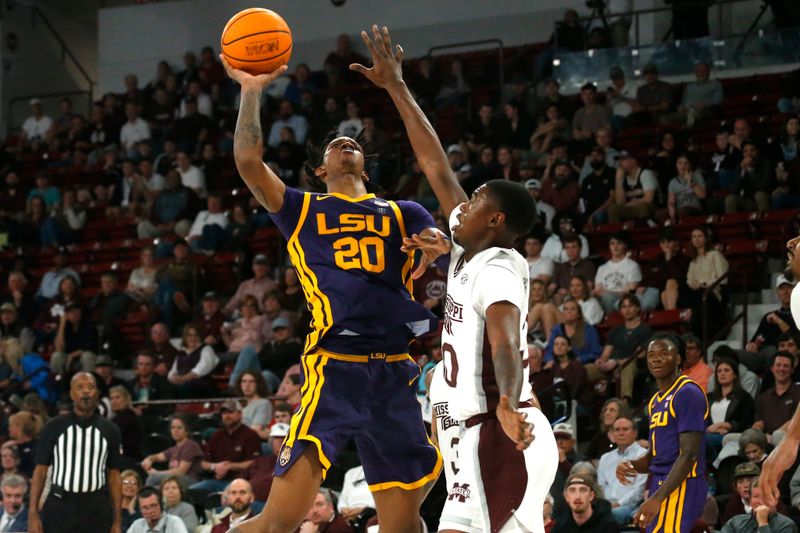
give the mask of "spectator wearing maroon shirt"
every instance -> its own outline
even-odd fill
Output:
[[[549,159],[543,175],[541,198],[542,200],[555,208],[557,214],[572,213],[576,212],[580,196],[581,190],[569,161],[565,160],[552,161]]]
[[[214,433],[207,444],[205,457],[201,463],[202,469],[212,474],[214,478],[201,481],[190,486],[189,490],[205,494],[224,490],[229,484],[234,479],[249,468],[260,454],[260,440],[256,432],[241,423],[242,417],[242,407],[240,403],[234,400],[227,400],[220,406],[220,410],[224,427]]]
[[[243,477],[249,480],[254,489],[253,490],[255,500],[262,502],[266,502],[268,498],[273,480],[274,469],[283,440],[288,434],[290,426],[286,423],[275,423],[269,431],[269,444],[273,453],[267,457],[263,455],[255,458],[251,466],[244,472]]]
[[[222,313],[220,304],[219,295],[213,291],[209,291],[204,294],[202,302],[202,311],[197,323],[201,331],[201,338],[203,338],[205,344],[211,346],[216,349],[224,348],[222,341],[221,329],[225,321],[225,317]]]
[[[655,309],[659,302],[665,310],[673,310],[677,308],[682,292],[685,300],[687,287],[686,280],[690,259],[682,253],[680,242],[672,228],[665,228],[661,233],[659,243],[662,253],[657,259],[647,264],[646,268],[642,269],[643,279],[636,291],[644,309]]]

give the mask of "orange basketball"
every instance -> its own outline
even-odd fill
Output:
[[[269,73],[283,65],[287,64],[291,55],[293,41],[291,31],[284,19],[273,11],[262,8],[250,8],[241,11],[232,17],[225,26],[221,38],[221,50],[228,62],[233,68],[243,70],[254,75]]]

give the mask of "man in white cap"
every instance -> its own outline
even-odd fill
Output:
[[[760,374],[769,366],[769,361],[778,349],[778,339],[782,333],[798,331],[790,308],[792,293],[795,283],[782,274],[776,278],[775,288],[780,305],[779,309],[767,313],[763,316],[755,333],[745,347],[745,351],[740,353],[740,361],[755,373]]]
[[[576,450],[576,440],[574,430],[572,425],[565,422],[556,424],[553,428],[553,433],[555,437],[558,449],[559,457],[559,471],[569,471],[574,464],[581,460]]]
[[[539,179],[532,178],[525,181],[524,185],[533,199],[536,201],[536,206],[539,213],[539,218],[543,221],[545,228],[550,228],[555,214],[555,208],[551,205],[541,200],[541,191],[542,187]]]
[[[46,140],[52,132],[53,120],[48,116],[44,114],[42,103],[38,98],[34,98],[29,101],[33,114],[24,120],[21,130],[22,138],[23,142],[28,142],[36,140]]]

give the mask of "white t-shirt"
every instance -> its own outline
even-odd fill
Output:
[[[542,275],[552,277],[554,270],[554,262],[549,258],[541,256],[535,260],[528,258],[527,261],[529,269],[529,275],[530,279],[534,279]]]
[[[341,493],[338,500],[338,509],[340,512],[348,508],[355,508],[366,507],[375,508],[375,502],[365,477],[363,466],[358,466],[348,470],[345,474]]]
[[[595,325],[601,322],[604,317],[604,312],[598,300],[593,297],[586,298],[586,300],[579,302],[582,314],[585,322],[591,325]],[[558,310],[563,311],[563,303]]]
[[[730,401],[729,397],[718,401],[713,402],[710,406],[710,410],[711,420],[714,424],[725,422],[725,417]]]
[[[559,236],[553,233],[547,240],[544,245],[541,254],[543,256],[551,259],[556,262],[561,263],[566,262],[568,258],[563,248],[563,245]],[[587,239],[584,235],[579,235],[581,243],[581,252],[580,257],[586,259],[589,255],[589,243]]]
[[[552,227],[552,221],[556,213],[555,208],[549,204],[545,202],[537,200],[536,202],[536,206],[539,213],[544,216],[545,220],[545,227]]]
[[[21,128],[27,135],[28,139],[43,138],[51,128],[53,124],[52,120],[48,115],[44,115],[38,119],[34,116],[29,116],[24,122]]]
[[[203,228],[207,225],[217,224],[223,228],[223,229],[227,227],[228,223],[227,215],[223,212],[211,214],[207,209],[198,213],[188,234],[188,237],[198,237],[202,235]]]
[[[641,281],[642,277],[641,271],[638,263],[626,256],[620,261],[616,262],[609,260],[598,268],[595,279],[595,284],[603,286],[606,291],[623,292],[628,290],[628,285],[632,283],[637,283]]]
[[[448,289],[442,335],[442,349],[445,380],[449,386],[449,415],[455,420],[464,421],[475,415],[494,411],[499,399],[491,353],[486,333],[486,311],[493,303],[508,302],[519,308],[519,355],[523,373],[523,383],[520,401],[528,401],[532,396],[525,359],[527,352],[527,332],[526,317],[528,306],[529,275],[527,262],[516,250],[494,247],[478,252],[468,263],[464,258],[465,250],[453,241],[448,276]],[[451,228],[458,224],[456,216],[461,211],[457,208],[453,210],[450,219]]]
[[[213,104],[211,98],[208,94],[201,92],[196,98],[198,113],[206,116],[213,119]],[[186,111],[185,107],[186,105],[185,100],[181,100],[179,111],[179,118],[186,118]]]
[[[181,176],[182,184],[196,191],[201,198],[205,198],[207,196],[206,183],[204,175],[201,169],[193,165],[191,165],[186,171],[182,171],[179,167],[178,170]]]
[[[146,121],[141,118],[137,118],[132,124],[129,120],[123,125],[120,131],[120,143],[127,149],[133,148],[139,141],[150,139],[151,135],[150,128]]]

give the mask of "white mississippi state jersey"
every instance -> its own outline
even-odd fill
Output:
[[[444,380],[451,388],[449,414],[456,420],[466,420],[474,415],[494,411],[499,400],[499,392],[494,371],[491,348],[486,331],[486,311],[492,304],[507,301],[520,309],[519,338],[519,355],[523,370],[523,384],[520,401],[530,400],[532,396],[528,378],[526,337],[527,333],[526,321],[529,283],[527,262],[516,250],[494,247],[478,253],[468,263],[464,258],[464,249],[454,242],[452,246],[448,278],[442,336],[442,354],[444,365]],[[451,216],[451,227],[457,223],[456,214],[460,210],[456,209]]]
[[[433,416],[435,416],[435,421],[438,445],[443,459],[443,463],[448,489],[452,484],[459,470],[457,465],[458,459],[457,447],[463,433],[463,424],[450,416],[449,397],[451,390],[444,378],[444,364],[440,362],[432,369],[433,375],[429,391],[430,402]]]

